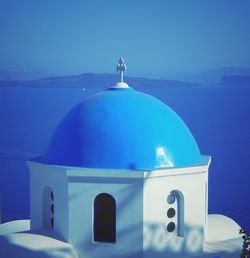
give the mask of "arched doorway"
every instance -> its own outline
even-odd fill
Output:
[[[94,241],[98,242],[102,242],[115,243],[116,241],[116,203],[114,198],[110,195],[106,193],[102,193],[97,196],[96,197],[94,201],[94,227],[93,231],[94,235]]]

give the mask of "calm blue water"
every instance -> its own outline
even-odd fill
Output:
[[[250,88],[209,86],[193,88],[161,89],[152,88],[145,91],[160,99],[171,107],[183,118],[195,137],[202,153],[212,156],[209,178],[209,213],[221,213],[229,216],[236,220],[240,225],[250,230],[250,199],[249,195],[250,151],[250,123],[249,119],[250,105]],[[29,218],[29,175],[25,160],[41,153],[46,146],[56,126],[60,120],[70,108],[88,95],[93,94],[96,90],[90,91],[72,90],[66,89],[0,88],[0,190],[2,202],[2,221],[25,218]]]

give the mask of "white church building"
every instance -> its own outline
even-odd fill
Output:
[[[135,90],[122,81],[126,67],[121,57],[116,69],[121,73],[121,81],[111,88],[87,98],[73,108],[60,123],[48,147],[40,157],[28,162],[30,173],[30,221],[16,221],[0,225],[0,255],[5,252],[6,257],[39,257],[122,258],[227,257],[239,257],[242,242],[238,235],[239,226],[231,219],[222,215],[208,215],[208,174],[211,157],[201,154],[197,142],[181,118],[169,107],[154,97]],[[19,256],[14,256],[14,250],[18,250]],[[27,256],[21,256],[22,251]]]

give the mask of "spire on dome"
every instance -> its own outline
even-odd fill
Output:
[[[116,67],[117,72],[120,72],[120,82],[123,83],[123,75],[124,73],[127,69],[126,65],[124,61],[124,58],[121,56]]]
[[[120,82],[116,83],[114,86],[110,87],[110,89],[125,88],[130,88],[127,83],[126,84],[123,80],[123,77],[124,73],[127,69],[126,65],[122,56],[119,59],[118,63],[116,67],[117,72],[120,72]]]

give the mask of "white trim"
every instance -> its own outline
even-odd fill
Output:
[[[211,157],[204,156],[205,162],[201,165],[185,167],[173,168],[167,168],[154,170],[150,171],[146,170],[140,170],[118,169],[101,169],[87,168],[64,166],[52,165],[40,163],[32,161],[28,161],[28,165],[30,169],[32,168],[36,168],[36,171],[43,173],[44,170],[64,176],[69,177],[88,177],[95,178],[99,177],[104,178],[148,178],[157,177],[174,176],[186,174],[206,173],[211,161]]]
[[[189,174],[207,173],[208,166],[202,166],[198,167],[187,167],[171,169],[162,170],[146,171],[144,173],[144,178],[160,177],[173,176]]]
[[[121,88],[130,88],[128,84],[124,82],[119,82],[117,83],[113,86],[109,87],[112,89]]]

